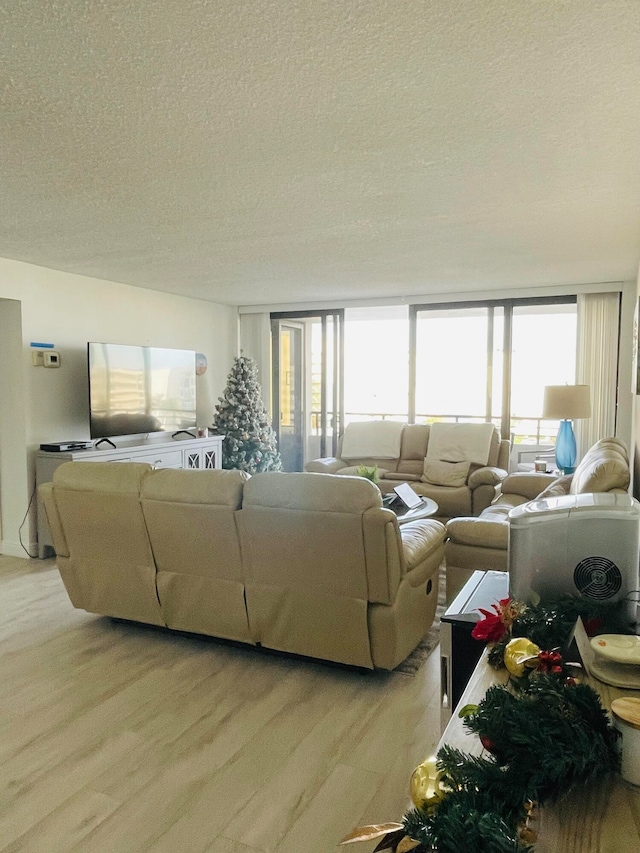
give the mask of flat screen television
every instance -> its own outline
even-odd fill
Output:
[[[194,429],[196,425],[196,351],[94,342],[88,342],[88,363],[90,418],[90,434],[92,439],[129,435]]]

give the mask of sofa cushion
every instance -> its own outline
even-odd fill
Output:
[[[568,474],[557,478],[542,491],[541,491],[537,497],[539,499],[564,496],[569,494],[571,483],[573,479],[573,474]]]
[[[424,465],[422,479],[425,482],[445,486],[453,486],[457,487],[465,485],[470,469],[470,462],[450,462],[435,460],[431,460],[427,457],[424,461]]]
[[[402,477],[412,475],[419,480],[422,475],[424,460],[427,452],[430,430],[430,426],[426,424],[406,424],[402,436],[401,454],[397,466],[397,471]]]
[[[515,494],[524,497],[529,500],[533,500],[539,496],[542,490],[546,488],[555,482],[556,478],[551,474],[539,472],[515,472],[510,474],[502,481],[501,488],[502,494]]]
[[[599,439],[589,450],[585,457],[586,459],[590,453],[598,453],[603,450],[606,450],[618,453],[628,462],[629,458],[628,450],[626,444],[620,439],[616,437],[604,437],[606,438]]]
[[[403,424],[399,422],[379,420],[360,423],[356,422],[351,423],[346,426],[342,442],[341,455],[343,459],[366,458],[381,458],[398,459],[400,454]]]
[[[497,429],[494,429],[491,438],[488,458],[486,464],[493,467],[499,467],[501,447],[503,443]],[[508,457],[508,449],[509,442],[503,442],[507,446],[506,451]],[[505,460],[505,467],[507,463]]]
[[[630,471],[626,455],[626,449],[622,443],[617,440],[605,439],[596,443],[587,453],[574,472],[570,488],[570,494],[594,493],[610,491],[616,489],[626,491],[630,483]]]
[[[450,518],[454,516],[472,514],[472,506],[471,491],[466,485],[458,487],[443,486],[422,482],[414,482],[411,487],[419,494],[435,500],[439,507],[437,516]]]
[[[398,471],[386,471],[384,477],[384,479],[388,481],[400,482],[413,481],[419,481],[421,478],[421,474],[416,474]]]
[[[430,432],[430,426],[425,424],[406,424],[402,434],[401,459],[422,462],[426,456]]]
[[[73,463],[64,463],[55,470],[53,480],[55,487],[72,491],[79,491],[110,494],[139,495],[145,478],[153,472],[153,467],[146,463],[132,463],[112,465],[106,465],[102,462],[84,462],[80,465]]]
[[[354,465],[342,468],[337,472],[341,475],[354,476],[362,476],[359,472],[360,465]],[[387,470],[378,466],[369,465],[365,465],[366,468],[371,468],[376,467],[377,469],[378,478],[380,479],[384,478],[388,474]]]
[[[330,514],[345,513],[352,515],[360,514],[373,507],[382,507],[382,497],[379,489],[365,478],[309,473],[264,472],[254,476],[246,483],[243,493],[243,509],[254,505],[288,510],[318,512]]]
[[[199,476],[193,477],[189,469],[174,469],[167,468],[154,470],[145,480],[141,491],[143,500],[174,503],[198,504],[227,506],[233,509],[240,509],[244,484],[251,476],[245,472],[238,470],[223,470],[219,469],[203,470]]]
[[[450,538],[460,543],[471,545],[479,545],[483,547],[507,548],[508,534],[509,527],[504,514],[504,523],[495,523],[499,519],[476,518],[472,517],[453,519],[447,523],[447,532]]]

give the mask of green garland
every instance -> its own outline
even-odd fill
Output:
[[[577,619],[581,618],[586,626],[592,625],[594,630],[600,633],[630,633],[629,625],[625,622],[621,606],[585,599],[566,596],[553,603],[543,603],[536,605],[516,606],[517,614],[502,637],[490,648],[488,658],[490,665],[497,669],[504,669],[504,651],[508,642],[515,637],[526,637],[543,649],[566,649],[571,640]]]
[[[437,765],[442,774],[440,783],[447,792],[436,808],[415,809],[406,814],[403,823],[405,833],[421,845],[414,850],[450,853],[466,849],[479,853],[512,853],[533,849],[519,838],[519,828],[526,820],[526,802],[542,804],[555,800],[576,784],[584,784],[605,772],[619,770],[619,756],[616,746],[617,732],[609,725],[607,715],[596,692],[585,684],[567,685],[564,676],[540,674],[509,685],[491,687],[475,712],[465,718],[464,727],[480,736],[492,756],[487,758],[472,757],[445,745],[437,754]]]
[[[542,650],[539,657],[527,664],[522,677],[511,678],[508,684],[490,687],[480,704],[463,710],[465,728],[479,736],[487,752],[486,757],[474,756],[445,745],[437,752],[437,793],[405,814],[401,824],[365,827],[355,831],[341,843],[381,838],[376,850],[452,853],[468,850],[477,853],[526,853],[533,850],[536,834],[528,824],[534,806],[555,801],[573,787],[585,784],[606,772],[619,771],[618,733],[611,725],[597,693],[589,685],[577,683],[555,650],[567,648],[577,619],[597,620],[599,629],[625,632],[618,607],[576,599],[563,599],[552,604],[533,606],[504,601],[493,607],[495,614],[486,611],[479,635],[498,637],[489,654],[490,660],[496,668],[504,667],[506,647],[513,638],[526,637]]]

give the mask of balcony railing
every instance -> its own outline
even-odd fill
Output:
[[[558,427],[558,422],[531,416],[512,416],[510,423],[510,437],[513,444],[554,445]],[[425,414],[421,413],[416,415],[416,423],[448,422],[453,423],[484,423],[484,418],[470,415],[434,414]],[[407,413],[373,412],[345,412],[345,424],[355,421],[379,420],[377,419],[407,422]],[[311,435],[316,436],[320,435],[321,416],[319,411],[311,411]],[[332,436],[333,413],[327,413],[328,435]],[[501,423],[499,418],[495,418],[493,422],[499,430]]]

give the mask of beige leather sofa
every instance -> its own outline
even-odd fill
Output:
[[[424,464],[427,456],[431,425],[403,425],[399,456],[395,458],[355,457],[341,458],[343,437],[339,446],[338,457],[329,457],[314,460],[306,464],[305,470],[310,472],[355,475],[358,465],[377,466],[381,474],[379,485],[383,493],[389,492],[401,482],[408,482],[417,493],[435,500],[439,505],[438,519],[443,520],[458,516],[479,515],[494,499],[497,485],[507,476],[510,449],[508,441],[501,439],[497,430],[492,432],[487,465],[471,464],[465,482],[459,485],[446,485],[424,482]]]
[[[437,600],[439,567],[444,555],[444,525],[429,519],[399,525],[393,511],[382,508],[380,491],[369,481],[355,477],[323,477],[308,473],[248,475],[240,471],[154,469],[146,464],[71,462],[57,467],[53,482],[40,487],[63,582],[74,606],[91,612],[260,645],[265,647],[368,668],[393,669],[415,648],[433,622]]]
[[[475,570],[507,570],[508,514],[513,507],[538,498],[575,494],[607,492],[627,492],[630,484],[630,472],[628,452],[625,443],[616,438],[604,438],[595,443],[585,455],[573,474],[559,477],[553,474],[516,472],[509,475],[502,481],[499,493],[493,503],[476,518],[469,517],[452,519],[446,524],[447,538],[445,549],[447,600],[449,603]]]

